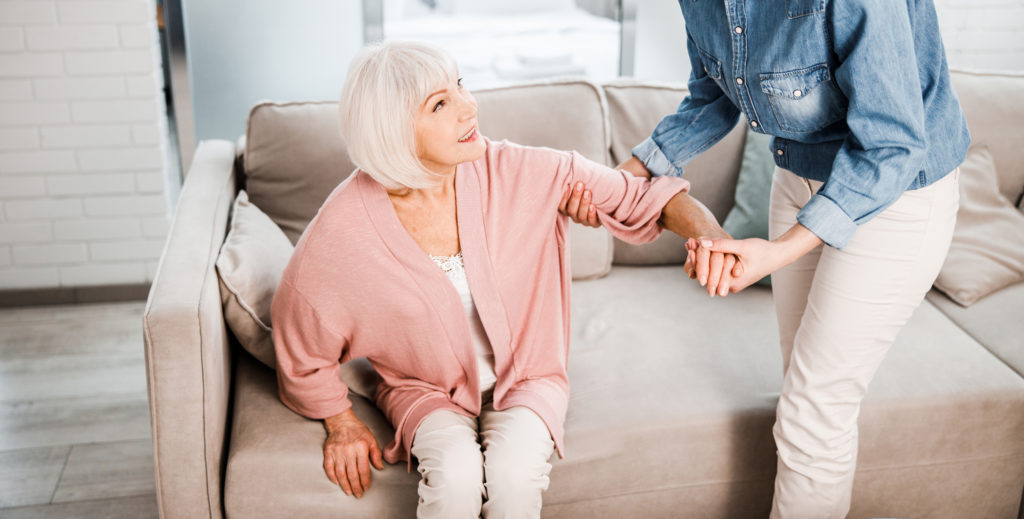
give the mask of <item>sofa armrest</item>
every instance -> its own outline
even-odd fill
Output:
[[[221,490],[223,470],[226,458],[231,380],[231,350],[223,315],[214,264],[226,232],[229,214],[236,191],[234,143],[209,139],[200,143],[181,191],[168,237],[149,295],[143,319],[148,389],[159,509],[163,518],[221,518],[223,514]]]

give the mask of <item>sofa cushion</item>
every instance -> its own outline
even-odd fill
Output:
[[[566,424],[566,459],[554,459],[550,487],[544,497],[544,517],[676,517],[681,509],[690,517],[764,517],[769,514],[776,455],[771,430],[782,376],[770,290],[758,287],[711,302],[698,285],[686,279],[676,267],[616,267],[603,279],[575,283],[570,367],[571,397]],[[924,302],[906,326],[872,384],[860,418],[860,461],[851,517],[1012,517],[1016,513],[1024,478],[1024,381],[929,304]],[[276,400],[275,379],[259,365],[240,363],[226,492],[227,515],[250,517],[413,517],[418,476],[399,464],[373,472],[374,482],[361,501],[344,495],[323,475],[321,447],[325,434],[321,423],[296,416]],[[356,411],[382,443],[392,436],[377,410],[356,399]]]
[[[276,222],[294,244],[333,188],[350,174],[355,168],[340,137],[338,106],[335,102],[266,103],[257,104],[250,112],[246,137],[246,150],[243,162],[246,175],[245,187],[251,200]],[[493,140],[507,139],[521,144],[579,151],[584,157],[608,165],[608,140],[603,96],[599,88],[587,81],[563,80],[478,91],[474,93],[478,102],[481,132]],[[608,273],[612,258],[612,237],[604,230],[571,225],[569,240],[571,270],[575,280],[597,277]]]
[[[648,137],[662,117],[675,111],[687,92],[681,85],[642,83],[632,80],[619,80],[604,85],[611,130],[610,138],[613,164],[618,164],[630,158],[632,148]],[[691,195],[706,205],[721,223],[733,205],[735,188],[741,160],[746,124],[739,124],[724,139],[694,159],[685,169],[684,177],[691,182]],[[620,264],[682,264],[685,259],[685,241],[672,233],[664,233],[661,237],[650,244],[636,245],[616,240],[614,262]]]
[[[280,277],[292,254],[293,247],[279,227],[257,207],[249,202],[246,191],[241,190],[233,203],[229,229],[215,264],[219,280],[225,321],[243,348],[264,364],[273,368],[276,364],[271,332],[270,312],[273,295],[280,281]]]
[[[986,146],[991,152],[999,177],[1000,190],[1004,197],[1015,202],[1024,189],[1024,148],[1020,144],[1018,122],[1024,119],[1024,87],[1024,73],[1018,72],[1008,73],[953,71],[951,76],[971,133],[972,146]]]
[[[283,230],[290,241],[294,244],[331,191],[355,169],[341,136],[337,102],[299,102],[283,103],[263,102],[253,107],[249,115],[246,134],[246,148],[243,160],[245,175],[245,187],[251,201],[260,208]]]
[[[325,431],[322,421],[304,418],[285,407],[278,398],[276,379],[273,372],[250,358],[240,358],[236,368],[231,445],[225,481],[224,504],[228,517],[259,518],[283,518],[287,517],[364,519],[414,517],[407,511],[415,509],[419,474],[407,472],[404,465],[386,465],[384,471],[372,470],[371,487],[360,500],[346,495],[328,480],[322,466]],[[394,431],[380,412],[366,398],[350,396],[354,411],[373,433],[381,447],[394,436]]]
[[[967,158],[960,168],[960,201],[953,241],[944,264],[934,285],[962,306],[969,306],[990,293],[1013,283],[1024,281],[1024,216],[1000,193],[995,166],[987,148],[970,148]]]
[[[1024,353],[1021,323],[1021,309],[1024,309],[1024,283],[1016,283],[992,293],[966,308],[954,302],[941,292],[934,289],[927,294],[928,300],[971,336],[1018,373],[1024,377]]]
[[[287,265],[294,248],[277,225],[249,200],[245,190],[239,192],[233,205],[229,230],[216,261],[216,269],[219,280],[224,319],[241,346],[254,357],[268,367],[276,368],[276,361],[272,334],[271,303],[283,271]],[[354,359],[342,365],[340,375],[350,390],[359,395],[372,397],[379,379],[373,367],[364,359]]]

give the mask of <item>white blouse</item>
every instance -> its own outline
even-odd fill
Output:
[[[475,306],[469,287],[461,251],[453,256],[430,256],[433,261],[443,270],[456,289],[459,294],[468,318],[474,342],[477,359],[480,389],[485,392],[493,388],[496,382],[496,375],[494,369],[494,359],[493,350],[486,335],[480,318]]]

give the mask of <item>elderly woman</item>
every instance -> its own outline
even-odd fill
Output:
[[[364,50],[351,64],[341,99],[342,132],[358,169],[331,193],[299,241],[274,298],[272,311],[281,400],[298,414],[325,421],[324,471],[346,493],[360,497],[370,486],[370,466],[418,459],[420,517],[539,517],[553,450],[562,455],[564,422],[569,394],[567,371],[570,275],[566,252],[567,217],[559,214],[566,186],[588,185],[599,221],[615,236],[636,243],[657,238],[663,225],[684,236],[724,236],[709,212],[686,194],[688,183],[678,178],[643,179],[602,166],[573,153],[489,141],[479,133],[475,99],[461,84],[453,59],[436,47],[417,43],[387,43]],[[382,377],[374,399],[395,429],[395,436],[382,453],[371,433],[352,411],[345,384],[339,379],[340,362],[366,357]]]

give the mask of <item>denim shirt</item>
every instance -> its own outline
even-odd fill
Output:
[[[683,175],[683,165],[724,137],[744,114],[751,130],[772,135],[771,151],[777,165],[803,177],[825,183],[801,210],[796,219],[830,246],[841,248],[849,242],[859,225],[877,215],[907,191],[930,185],[956,168],[965,157],[970,138],[962,110],[952,86],[932,0],[679,0],[686,23],[688,52],[692,67],[688,95],[674,113],[664,117],[649,137],[632,151],[654,175]]]

